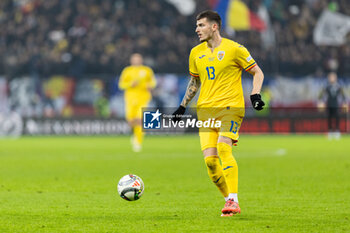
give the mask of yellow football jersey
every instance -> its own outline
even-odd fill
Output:
[[[156,80],[153,72],[151,68],[146,66],[128,66],[122,71],[119,82],[119,88],[125,91],[125,100],[131,104],[136,104],[144,99],[150,100],[151,94],[149,89],[153,89],[156,85]],[[136,81],[136,84],[133,88],[132,86]]]
[[[221,44],[212,51],[207,45],[207,42],[203,42],[192,49],[189,58],[189,69],[190,75],[200,78],[201,84],[201,88],[199,98],[197,103],[197,107],[231,107],[244,108],[244,100],[241,79],[242,69],[247,71],[257,64],[245,47],[231,40],[224,38],[222,38]]]

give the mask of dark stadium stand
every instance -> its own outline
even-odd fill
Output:
[[[23,116],[76,116],[87,115],[124,117],[122,95],[116,84],[121,71],[129,62],[130,55],[136,51],[144,55],[146,65],[152,66],[159,84],[154,94],[154,106],[176,106],[181,99],[187,86],[188,60],[190,49],[199,42],[194,29],[196,15],[203,10],[212,8],[219,0],[195,0],[196,4],[195,11],[189,15],[181,14],[177,8],[166,0],[87,0],[83,1],[65,0],[0,0],[0,112],[16,111]],[[270,98],[272,107],[294,106],[314,106],[319,92],[323,86],[327,72],[336,71],[347,95],[350,95],[350,51],[349,34],[346,43],[340,46],[317,46],[313,39],[313,31],[324,9],[350,16],[350,2],[345,0],[332,1],[328,0],[286,0],[282,1],[268,0],[244,0],[251,12],[258,14],[262,8],[266,10],[270,29],[267,42],[261,31],[252,30],[231,32],[223,30],[223,35],[246,46],[265,74],[264,91],[265,99]],[[246,96],[250,87],[250,78],[243,77],[243,84]]]
[[[126,1],[120,0],[88,0],[84,1],[62,0],[37,0],[27,1],[1,0],[0,5],[0,20],[1,24],[0,39],[0,73],[12,78],[22,74],[30,74],[44,76],[55,74],[62,74],[80,78],[86,74],[98,74],[103,73],[118,74],[124,66],[128,64],[128,58],[132,52],[140,52],[146,56],[146,63],[152,66],[157,73],[187,73],[187,62],[189,51],[198,41],[194,32],[195,16],[199,11],[209,8],[210,0],[197,0],[196,12],[189,16],[181,15],[169,2],[162,0],[155,0],[151,1],[141,0]],[[332,1],[318,0],[301,1],[297,0],[273,1],[274,0],[256,1],[245,1],[252,11],[257,11],[260,4],[264,4],[267,8],[276,38],[274,46],[264,47],[258,32],[254,31],[238,32],[232,38],[248,47],[255,58],[267,74],[280,74],[296,76],[326,72],[332,69],[336,69],[340,75],[350,74],[350,44],[338,47],[316,46],[312,40],[313,29],[323,9],[331,7],[344,14],[350,15],[350,2],[345,0]]]

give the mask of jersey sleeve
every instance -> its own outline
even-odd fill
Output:
[[[127,69],[123,69],[123,70],[120,76],[119,83],[118,82],[119,89],[124,90],[131,86],[131,80],[127,77],[129,77],[128,74]]]
[[[244,46],[241,45],[237,48],[236,53],[236,61],[245,71],[249,71],[251,69],[255,66],[257,65],[255,61],[252,57],[249,52]]]
[[[199,74],[196,66],[195,59],[195,53],[192,49],[189,57],[189,72],[191,76],[195,77],[199,77]]]

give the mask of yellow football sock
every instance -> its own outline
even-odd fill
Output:
[[[134,126],[133,130],[134,136],[138,144],[139,143],[141,145],[143,141],[144,132],[143,134],[142,129],[142,127],[138,125],[136,126]]]
[[[224,174],[228,189],[229,193],[238,193],[238,168],[237,163],[234,157],[233,158],[232,150],[231,146],[225,143],[221,142],[217,144],[217,149],[222,163],[223,173]]]
[[[222,168],[221,166],[219,157],[216,155],[211,155],[213,156],[209,156],[205,157],[205,161],[208,171],[209,176],[214,183],[225,198],[226,197],[228,196],[228,190]]]

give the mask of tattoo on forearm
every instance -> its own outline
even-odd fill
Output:
[[[186,107],[188,104],[196,94],[199,89],[200,85],[201,85],[199,77],[192,77],[187,87],[186,93],[181,103],[181,105]]]

